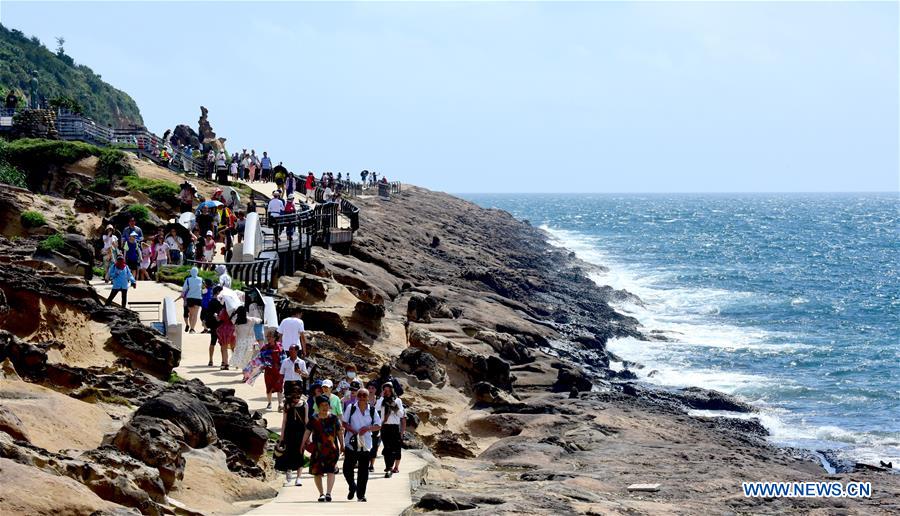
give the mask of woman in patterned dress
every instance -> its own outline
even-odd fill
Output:
[[[312,445],[310,464],[310,474],[314,476],[314,481],[319,492],[318,502],[332,502],[331,492],[335,481],[335,470],[339,456],[343,451],[343,431],[340,421],[331,411],[330,400],[324,396],[320,396],[315,399],[318,412],[308,421],[301,448],[306,449],[306,443],[311,441]],[[323,475],[327,475],[327,491],[324,495],[322,479]]]

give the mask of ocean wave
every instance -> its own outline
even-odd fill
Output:
[[[552,244],[575,252],[585,262],[608,268],[604,271],[594,271],[589,275],[595,283],[629,291],[639,297],[644,303],[623,303],[616,306],[618,310],[639,319],[645,328],[662,331],[671,341],[665,342],[645,342],[630,338],[611,340],[608,349],[623,358],[646,366],[635,372],[642,381],[666,387],[699,386],[745,397],[761,410],[757,413],[733,417],[758,417],[771,434],[770,439],[777,444],[815,449],[837,449],[859,461],[900,460],[900,433],[855,431],[828,424],[817,426],[807,422],[808,415],[795,414],[780,406],[787,400],[816,395],[816,389],[800,384],[773,367],[771,376],[755,372],[742,359],[766,360],[769,355],[799,355],[787,363],[791,368],[809,362],[809,354],[818,355],[831,349],[827,343],[815,346],[801,342],[802,336],[791,332],[728,324],[722,320],[721,313],[730,310],[732,314],[756,303],[768,303],[775,310],[788,304],[798,310],[813,305],[808,297],[800,295],[773,301],[753,292],[708,288],[689,288],[678,285],[678,269],[663,270],[646,264],[623,262],[603,251],[601,238],[572,231],[542,226],[550,234]],[[745,370],[714,368],[704,356],[711,347],[718,353],[750,353],[728,363],[744,364]],[[841,376],[849,372],[858,372],[855,366],[838,369],[827,376]],[[719,412],[707,415],[724,415]]]

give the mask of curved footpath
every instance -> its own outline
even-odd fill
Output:
[[[278,515],[285,514],[346,514],[350,511],[368,515],[398,515],[412,504],[411,493],[413,483],[418,483],[426,464],[417,454],[407,449],[401,465],[403,473],[386,480],[379,472],[380,458],[376,463],[376,471],[370,478],[367,493],[368,502],[364,504],[346,499],[348,487],[341,473],[337,476],[333,493],[334,501],[330,503],[317,503],[318,494],[311,476],[304,473],[302,487],[281,487],[276,498],[251,510],[250,514]],[[186,334],[182,335],[182,350],[181,363],[175,370],[180,377],[188,379],[198,378],[211,389],[234,388],[237,396],[245,400],[251,412],[255,410],[264,414],[269,430],[278,433],[281,425],[281,414],[273,410],[266,410],[265,388],[260,378],[253,386],[243,383],[240,371],[220,371],[217,366],[207,367],[209,335],[205,334]],[[161,301],[166,297],[177,297],[180,292],[174,285],[157,283],[153,281],[140,281],[137,288],[129,289],[128,301]],[[93,280],[91,284],[104,299],[110,293],[110,286],[99,280]],[[214,364],[218,364],[220,359],[218,347],[214,355]],[[180,302],[175,305],[180,309]]]

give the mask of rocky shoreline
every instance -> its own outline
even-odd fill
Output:
[[[874,468],[856,468],[829,475],[813,453],[770,445],[765,428],[754,418],[690,417],[689,410],[722,410],[752,414],[753,408],[737,398],[699,388],[663,390],[636,383],[630,370],[609,367],[619,359],[605,350],[611,338],[661,339],[659,334],[609,306],[633,294],[595,285],[588,277],[591,267],[567,251],[550,245],[546,233],[502,211],[485,209],[449,195],[404,185],[404,192],[388,201],[365,197],[354,200],[360,208],[360,228],[348,255],[317,247],[303,271],[280,279],[281,309],[302,308],[321,377],[338,377],[349,362],[370,374],[387,362],[407,389],[403,399],[411,414],[403,446],[420,450],[430,461],[426,482],[416,492],[408,513],[465,511],[469,514],[542,514],[773,513],[794,512],[873,514],[894,512],[900,505],[900,477]],[[0,242],[0,362],[5,361],[0,397],[11,409],[0,412],[0,476],[19,479],[28,470],[82,500],[83,507],[112,514],[126,506],[145,514],[194,513],[178,502],[187,485],[198,486],[191,464],[215,464],[243,499],[272,497],[271,440],[262,417],[229,389],[211,390],[198,381],[172,380],[182,351],[144,327],[130,311],[102,306],[94,289],[59,268],[59,258],[40,257],[24,228],[6,224]],[[858,500],[744,498],[741,481],[872,481],[873,498]],[[89,410],[98,423],[76,443],[68,414],[47,414],[25,400],[51,400],[76,417]],[[58,440],[31,431],[35,424],[61,427]],[[639,483],[661,484],[657,492],[631,493],[626,487]],[[5,206],[24,206],[22,192],[5,191]],[[10,501],[23,485],[21,479],[0,494]]]

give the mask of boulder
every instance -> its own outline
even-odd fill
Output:
[[[188,448],[182,439],[182,432],[178,425],[169,421],[153,417],[143,416],[133,416],[106,444],[111,444],[123,452],[156,468],[167,491],[178,481],[182,479],[184,474],[185,460],[182,455]]]
[[[410,322],[418,322],[427,323],[431,322],[433,318],[452,318],[453,314],[444,304],[439,298],[429,295],[425,296],[417,295],[412,295],[408,301],[407,306],[407,317]]]
[[[177,124],[169,139],[170,143],[179,148],[184,145],[188,145],[193,149],[199,149],[201,142],[198,134],[190,126],[183,124]]]
[[[443,491],[427,493],[422,496],[415,506],[417,508],[426,511],[441,511],[450,512],[476,509],[482,506],[502,505],[508,501],[500,497],[472,494],[459,491]]]
[[[559,370],[557,380],[551,389],[555,392],[570,392],[574,389],[578,391],[590,391],[593,385],[586,372],[569,364],[560,362],[554,362],[551,366]]]
[[[488,382],[478,382],[473,387],[473,396],[477,407],[505,405],[519,401],[510,394],[496,387]]]
[[[396,364],[397,368],[410,374],[421,380],[428,380],[432,383],[438,386],[443,386],[446,380],[446,371],[433,355],[424,350],[409,347],[403,350]]]
[[[467,435],[455,433],[448,430],[443,430],[433,435],[422,436],[422,440],[431,450],[433,454],[439,457],[453,457],[465,459],[470,459],[476,456],[472,450],[476,448]]]
[[[182,392],[166,392],[148,401],[139,407],[135,413],[135,417],[142,416],[167,420],[176,426],[180,431],[174,436],[192,448],[201,448],[216,442],[217,438],[216,429],[212,416],[203,403],[195,396]]]

